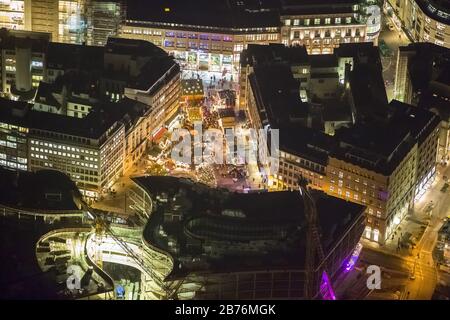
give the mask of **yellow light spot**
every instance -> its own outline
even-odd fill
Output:
[[[170,8],[166,8],[168,7],[164,8],[165,13],[166,12],[170,12]]]

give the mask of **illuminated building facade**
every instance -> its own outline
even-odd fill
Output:
[[[385,10],[392,16],[394,21],[399,27],[403,27],[405,31],[412,40],[416,42],[428,42],[449,48],[450,46],[450,4],[446,0],[387,0],[385,3]]]
[[[339,133],[339,144],[329,156],[326,171],[326,181],[324,191],[328,194],[367,206],[366,212],[367,216],[365,238],[383,244],[393,233],[400,222],[434,180],[436,173],[436,161],[440,119],[431,112],[394,101],[390,105],[390,122],[371,127],[368,123],[363,127],[356,125],[350,129],[342,129]],[[381,132],[393,132],[396,127],[397,137],[390,134],[391,147],[386,144],[387,137],[383,138]],[[371,146],[370,150],[367,145]]]

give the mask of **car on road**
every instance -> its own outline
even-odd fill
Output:
[[[392,24],[388,24],[388,27],[390,31],[394,31],[395,29],[394,25]]]

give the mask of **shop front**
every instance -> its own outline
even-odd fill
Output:
[[[423,196],[427,190],[431,187],[435,179],[436,175],[436,167],[434,166],[432,170],[423,178],[421,182],[417,185],[415,193],[415,199],[414,197],[415,202],[419,201]]]

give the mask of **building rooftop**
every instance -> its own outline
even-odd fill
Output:
[[[176,276],[190,271],[225,272],[245,270],[298,268],[303,270],[305,255],[305,238],[306,224],[303,208],[303,201],[298,192],[233,193],[220,189],[213,189],[184,178],[150,176],[134,178],[135,182],[146,190],[153,200],[158,199],[158,203],[144,231],[145,241],[171,254],[175,260],[172,276]],[[365,207],[321,194],[316,194],[322,245],[327,254],[362,214]],[[197,256],[198,262],[192,259]]]
[[[304,0],[300,1],[296,0],[281,0],[282,6],[282,15],[324,14],[330,13],[334,14],[347,13],[353,13],[353,7],[355,4],[359,4],[360,1],[356,0]]]
[[[61,102],[56,97],[55,92],[60,92],[60,90],[57,90],[54,83],[48,83],[41,81],[39,84],[36,94],[35,98],[35,102],[55,107],[55,108],[60,109],[62,106]]]
[[[408,64],[407,68],[408,76],[411,81],[413,92],[413,102],[423,109],[432,110],[436,110],[443,119],[450,119],[450,49],[430,43],[415,43],[399,48],[402,53],[408,57]]]
[[[430,43],[413,43],[406,46],[400,47],[400,51],[410,53],[410,58],[408,62],[408,71],[413,87],[413,91],[426,93],[431,81],[438,81],[442,80],[442,82],[449,85],[447,72],[450,67],[450,50],[441,46]]]

